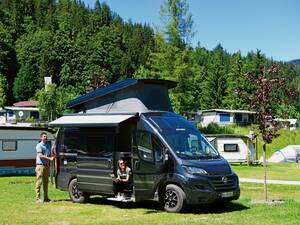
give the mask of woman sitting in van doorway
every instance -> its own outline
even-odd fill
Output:
[[[118,160],[118,164],[117,177],[118,178],[114,179],[114,183],[115,193],[117,193],[117,194],[116,198],[122,200],[124,199],[124,190],[127,189],[131,189],[131,181],[130,183],[131,169],[125,165],[127,164],[122,160]]]

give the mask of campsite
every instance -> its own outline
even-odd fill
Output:
[[[185,224],[255,225],[300,224],[300,48],[299,41],[300,1],[294,0],[211,1],[206,0],[0,0],[0,225],[37,224],[47,225],[100,224],[108,225]]]

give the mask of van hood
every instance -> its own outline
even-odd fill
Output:
[[[203,169],[208,172],[209,175],[221,175],[230,174],[233,172],[228,162],[224,159],[215,159],[213,160],[182,160],[182,164],[185,166],[202,168]]]

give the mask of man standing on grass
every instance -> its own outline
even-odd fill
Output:
[[[48,185],[49,171],[49,167],[50,161],[53,161],[55,157],[51,155],[51,142],[47,142],[47,134],[46,132],[42,132],[40,136],[41,140],[37,145],[36,148],[37,155],[36,158],[36,185],[35,189],[36,193],[36,202],[41,203],[43,202],[43,201],[40,197],[40,193],[41,185],[43,184],[44,197],[44,202],[45,202],[49,202],[50,200],[48,197]]]

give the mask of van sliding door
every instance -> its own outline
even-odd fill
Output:
[[[81,191],[91,192],[112,194],[113,190],[112,183],[110,175],[113,171],[112,155],[115,143],[115,136],[113,131],[108,129],[100,128],[81,128],[80,133],[84,143],[84,150],[78,153],[77,173],[78,187]]]

